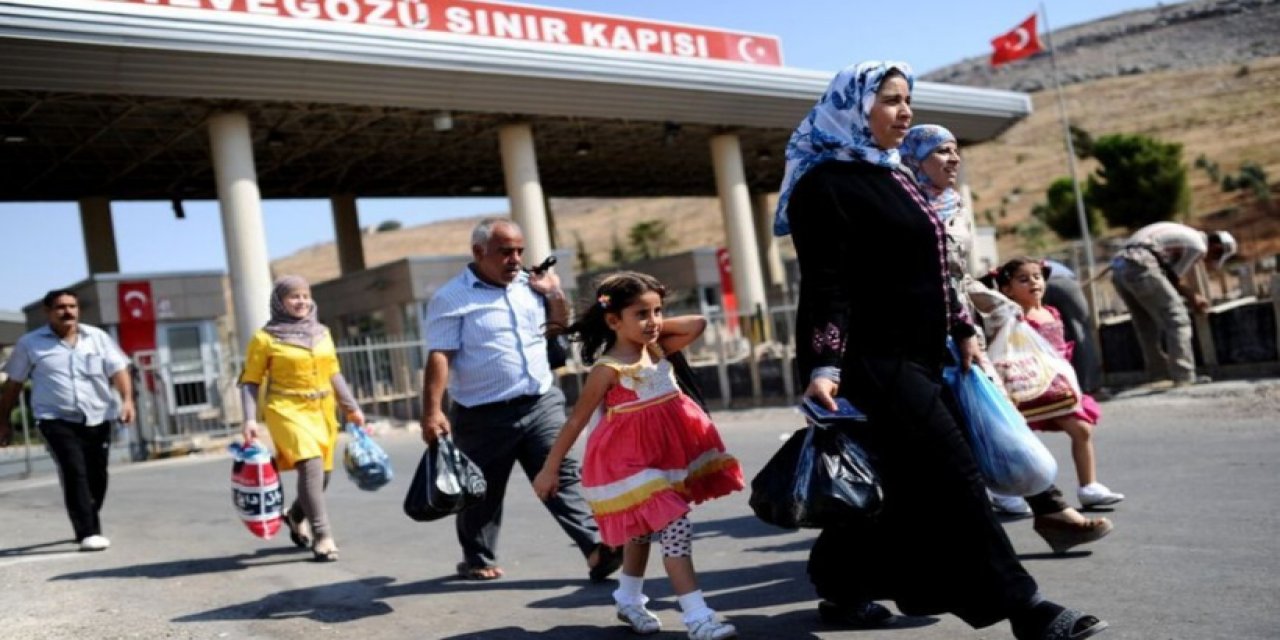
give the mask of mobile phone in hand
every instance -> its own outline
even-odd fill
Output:
[[[830,424],[848,422],[863,422],[867,420],[866,415],[854,406],[846,399],[842,397],[835,398],[837,408],[836,411],[831,411],[812,398],[806,397],[801,404],[801,411],[806,417],[819,424]]]
[[[529,272],[535,275],[539,275],[557,263],[557,256],[551,255],[539,264],[529,269]]]

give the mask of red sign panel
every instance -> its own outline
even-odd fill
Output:
[[[150,283],[146,281],[118,282],[119,338],[119,345],[126,354],[132,356],[136,351],[152,350],[156,349],[156,321]]]
[[[574,46],[622,52],[633,52],[679,58],[727,61],[757,65],[782,66],[781,43],[777,37],[522,5],[465,0],[434,1],[430,0],[123,0],[128,3],[163,6],[257,16],[355,25]]]
[[[732,261],[727,248],[721,247],[716,250],[716,257],[722,295],[722,307],[730,333],[735,335],[738,327],[738,306],[732,274]]]

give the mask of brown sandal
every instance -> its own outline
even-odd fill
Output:
[[[458,577],[465,580],[484,581],[495,580],[504,576],[504,572],[500,567],[494,566],[471,566],[465,561],[457,564],[455,569]]]
[[[309,523],[305,516],[300,520],[295,522],[291,516],[286,512],[283,519],[285,524],[288,529],[290,539],[298,548],[305,549],[311,546],[311,533]]]

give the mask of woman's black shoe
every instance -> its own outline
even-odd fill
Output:
[[[823,622],[848,628],[865,629],[879,628],[887,625],[894,617],[891,611],[887,608],[874,602],[869,601],[848,605],[840,605],[827,601],[821,601],[818,606],[819,616]]]
[[[1081,640],[1092,637],[1108,628],[1108,623],[1094,616],[1047,601],[1041,601],[1023,613],[1011,619],[1011,626],[1015,637],[1019,640]]]

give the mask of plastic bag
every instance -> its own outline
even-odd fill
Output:
[[[847,524],[876,515],[882,506],[883,495],[878,476],[870,462],[870,455],[851,437],[865,427],[865,418],[858,414],[854,418],[829,422],[827,426],[821,426],[810,419],[807,428],[796,431],[753,479],[749,504],[759,519],[767,523],[788,529],[805,528],[823,528]]]
[[[999,388],[976,367],[971,367],[967,372],[961,371],[959,366],[944,367],[944,378],[959,403],[975,459],[988,487],[997,493],[1013,496],[1033,495],[1045,491],[1053,482],[1057,473],[1057,463],[1042,441],[1030,430],[1023,416],[1004,395]],[[954,345],[950,345],[958,360]]]
[[[344,450],[343,465],[349,478],[361,489],[367,491],[375,491],[391,481],[393,473],[389,457],[381,447],[362,429],[351,423],[344,425],[349,438]]]
[[[1011,401],[1024,416],[1032,420],[1068,415],[1076,411],[1082,398],[1082,392],[1074,370],[1069,360],[1065,358],[1042,336],[1024,320],[1020,318],[1003,322],[988,346],[987,351]]]
[[[448,435],[441,435],[425,452],[419,464],[406,496],[403,507],[406,514],[415,521],[432,521],[454,514],[484,499],[487,486],[482,470],[458,449]]]
[[[228,448],[234,459],[231,480],[233,503],[243,523],[255,536],[269,540],[280,530],[282,523],[284,497],[275,463],[267,449],[255,440],[245,444],[234,442]]]

